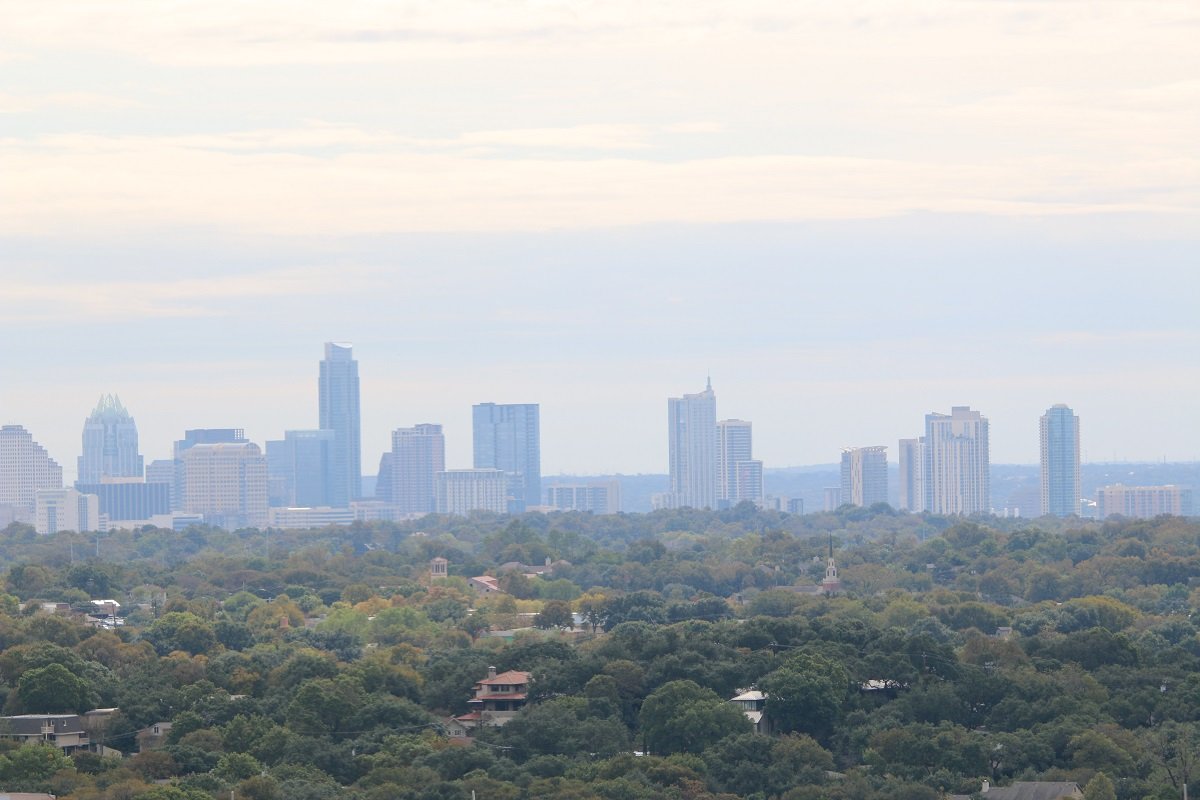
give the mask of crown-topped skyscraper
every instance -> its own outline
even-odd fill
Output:
[[[85,422],[82,437],[82,454],[78,460],[78,482],[82,484],[100,484],[103,478],[141,478],[144,473],[143,457],[138,453],[138,434],[135,421],[116,395],[102,395],[96,407]]]

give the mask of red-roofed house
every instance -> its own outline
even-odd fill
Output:
[[[494,667],[489,667],[487,677],[474,685],[475,697],[470,700],[471,712],[454,718],[470,731],[480,727],[498,727],[508,723],[527,702],[530,673],[519,671],[509,671],[498,674]]]

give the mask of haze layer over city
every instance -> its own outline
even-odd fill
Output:
[[[363,463],[375,464],[395,428],[430,421],[445,424],[448,463],[471,462],[470,407],[482,402],[541,404],[542,474],[666,473],[665,398],[699,390],[712,375],[722,413],[755,422],[755,456],[771,467],[834,462],[843,446],[885,444],[918,433],[925,413],[967,404],[990,417],[993,463],[1037,463],[1037,418],[1054,403],[1067,403],[1084,419],[1083,461],[1194,461],[1200,454],[1198,326],[1197,97],[1194,8],[1188,3],[938,4],[936,13],[901,4],[812,4],[520,6],[451,3],[419,8],[357,5],[346,15],[318,3],[189,6],[167,17],[135,1],[91,11],[50,3],[12,10],[0,35],[1,278],[5,302],[0,419],[24,425],[72,474],[81,424],[100,394],[116,393],[136,414],[146,459],[165,458],[184,428],[238,426],[255,442],[314,425],[313,367],[321,341],[352,341],[361,366]]]

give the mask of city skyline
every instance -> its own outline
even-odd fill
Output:
[[[764,469],[774,469],[791,467],[829,465],[838,465],[843,447],[838,447],[834,454],[822,453],[815,454],[811,460],[796,460],[791,462],[777,463],[767,462],[762,459]],[[658,470],[615,469],[611,470],[542,471],[542,475],[546,477],[554,476],[624,474],[669,474],[669,463]],[[300,435],[313,436],[318,434],[318,430],[282,430],[265,432],[261,437],[247,433],[243,433],[247,441],[259,442],[266,454],[267,447],[273,443],[281,446],[283,441],[275,442],[275,440],[288,435]],[[1200,458],[1181,458],[1175,459],[1157,458],[1112,458],[1098,457],[1088,458],[1081,455],[1080,463],[1155,463],[1160,461],[1187,462],[1200,461]],[[457,454],[451,456],[452,450],[446,449],[445,463],[451,465],[476,463],[473,451],[474,433],[469,433],[464,437],[461,430],[458,437],[443,435],[443,441],[449,441],[455,438],[465,439],[467,448],[465,457],[459,458]],[[173,448],[161,447],[155,450],[155,443],[151,442],[149,449],[143,445],[140,449],[146,450],[148,454],[145,459],[147,477],[149,478],[149,466],[154,462],[178,456],[176,452],[181,442],[175,441]],[[1035,416],[1034,430],[1032,441],[1037,457],[1024,461],[1007,461],[991,458],[991,463],[1037,465],[1041,463],[1039,426],[1041,418],[1046,414],[1044,405],[1042,412]],[[58,464],[74,465],[82,460],[82,456],[68,456],[62,459],[58,458],[45,443],[49,437],[34,435],[38,442]],[[902,449],[909,440],[899,437],[901,449],[887,462],[894,465],[902,464],[905,455]],[[80,480],[70,468],[60,466],[63,472],[64,485],[72,485]],[[391,452],[391,443],[395,429],[394,422],[386,438],[387,445],[380,450],[382,456],[387,457]],[[483,405],[497,405],[475,403],[468,408],[467,432],[471,430],[476,407]],[[720,493],[721,480],[718,473],[714,486],[714,496]],[[3,424],[19,425],[30,431],[30,427],[17,420],[11,420]],[[199,428],[194,430],[233,431],[233,428]],[[379,463],[379,459],[369,457],[361,460],[371,465]],[[450,409],[444,409],[441,417],[454,417],[454,412]],[[741,420],[721,420],[717,426],[727,423],[745,423]],[[371,442],[365,450],[369,453],[375,452],[375,443]],[[374,473],[365,470],[361,475],[368,478]],[[1055,403],[1051,408],[1064,407],[1063,403]],[[129,413],[122,404],[121,413],[127,415]],[[1085,446],[1081,445],[1081,454],[1088,452]],[[238,427],[236,431],[245,432],[244,428]],[[100,406],[105,406],[104,394]],[[526,404],[534,407],[541,404]],[[988,413],[989,422],[993,416]],[[991,446],[994,453],[994,441]],[[893,440],[898,438],[892,434]],[[927,409],[923,414],[930,413]],[[439,428],[446,427],[439,424]],[[165,450],[167,454],[161,455]],[[713,457],[719,461],[718,456]],[[903,508],[903,498],[901,502]]]

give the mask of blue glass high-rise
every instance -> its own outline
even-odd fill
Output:
[[[333,431],[335,435],[332,450],[333,465],[329,490],[329,504],[334,507],[348,507],[350,501],[361,495],[361,436],[358,364],[353,358],[351,343],[325,343],[325,357],[320,364],[319,389],[319,429]]]
[[[499,469],[509,474],[509,513],[518,513],[541,503],[540,438],[539,404],[504,404],[484,403],[473,406],[473,438],[474,468],[479,469]]]
[[[1050,408],[1040,419],[1041,487],[1041,514],[1062,517],[1079,514],[1081,494],[1079,419],[1067,405],[1057,404]]]

